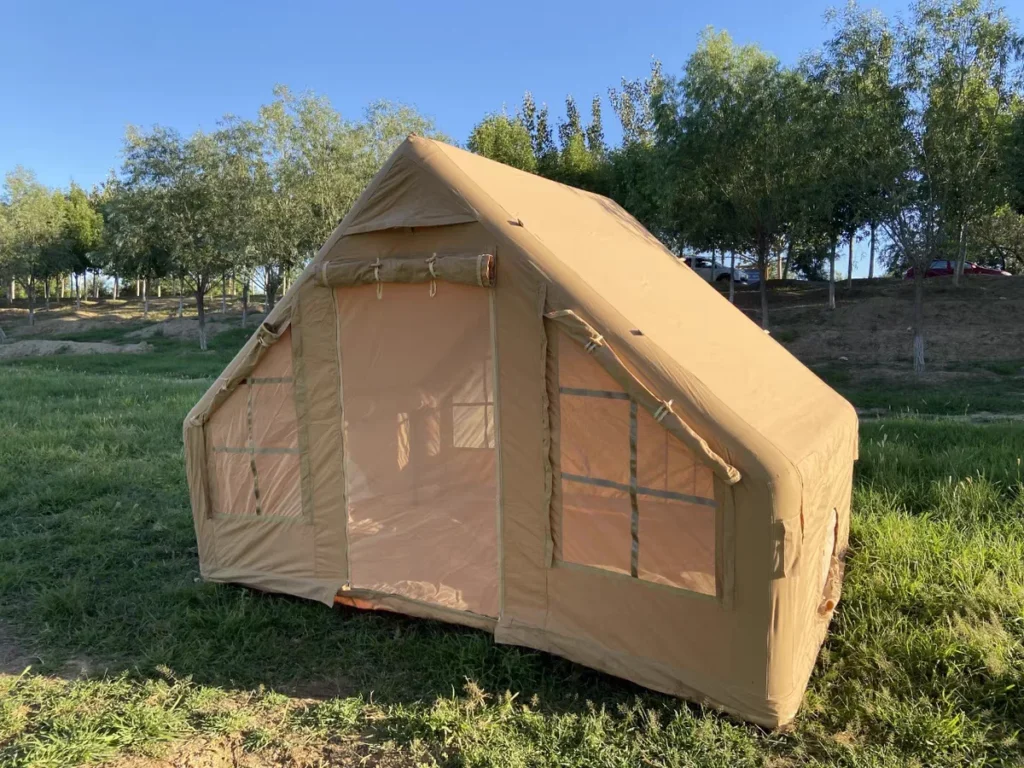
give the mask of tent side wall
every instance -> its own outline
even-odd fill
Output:
[[[338,492],[339,484],[326,457],[340,445],[340,415],[330,389],[337,384],[336,347],[333,343],[333,306],[330,291],[317,289],[307,269],[184,421],[184,434],[187,472],[198,542],[201,573],[206,580],[243,584],[264,590],[298,595],[330,604],[342,580],[344,541],[338,535],[344,507]],[[287,391],[277,395],[278,408],[286,407],[298,429],[287,446],[253,447],[251,453],[240,453],[247,441],[224,440],[217,422],[226,410],[238,410],[232,405],[248,386],[256,393],[267,389],[254,387],[261,378],[274,388],[287,381]],[[290,500],[287,515],[256,513],[253,480],[238,459],[260,464],[253,472],[264,474],[263,501],[273,504],[276,497]],[[229,478],[216,476],[216,467],[236,465],[241,491],[232,504],[219,503],[218,494]],[[264,422],[280,421],[284,411],[267,412],[262,420],[257,399],[256,412],[236,414],[265,430]],[[260,371],[273,361],[288,358],[288,370]],[[274,471],[282,459],[292,459],[284,473]],[[263,373],[289,373],[285,376],[259,376]]]
[[[800,516],[776,524],[775,540],[781,542],[772,582],[772,624],[774,628],[768,666],[768,695],[784,722],[791,720],[797,713],[840,594],[850,527],[853,464],[858,454],[858,420],[850,408],[836,412],[827,428],[823,429],[799,468],[805,485]],[[843,467],[846,472],[837,472],[836,467]]]

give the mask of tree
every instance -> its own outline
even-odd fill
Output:
[[[661,98],[664,90],[665,82],[660,61],[653,59],[649,76],[645,80],[621,78],[620,89],[609,88],[609,100],[622,128],[623,146],[638,144],[649,144],[654,141],[656,128],[655,111],[663,102]]]
[[[953,284],[958,284],[967,252],[969,228],[1001,203],[1000,166],[1001,150],[1010,129],[1013,105],[1019,91],[1020,38],[1003,9],[983,0],[920,0],[913,6],[911,23],[904,27],[906,89],[916,98],[921,129],[921,147],[928,160],[927,175],[933,197],[940,210],[943,229],[955,234],[957,268]]]
[[[174,271],[173,252],[161,238],[158,223],[151,220],[156,210],[152,190],[128,187],[115,178],[107,183],[99,196],[104,222],[103,236],[98,251],[104,267],[114,275],[115,283],[121,275],[135,276],[143,303],[143,316],[148,318],[149,302],[149,280],[165,277]]]
[[[1024,216],[1007,205],[999,207],[992,215],[980,219],[975,225],[974,236],[976,259],[981,263],[1019,274],[1024,272]]]
[[[605,140],[602,120],[601,105],[601,101],[599,96],[595,95],[592,100],[591,107],[591,120],[585,131],[587,148],[592,155],[599,159],[603,159],[606,152]]]
[[[14,238],[12,216],[9,203],[6,199],[6,195],[0,195],[0,273],[5,289],[8,307],[13,304],[15,289],[14,266]]]
[[[411,134],[448,143],[453,143],[451,138],[437,129],[433,119],[424,115],[411,106],[385,100],[380,100],[370,104],[364,113],[363,119],[358,128],[367,160],[363,168],[363,183],[357,191],[357,195],[382,166],[398,146]]]
[[[187,140],[171,129],[157,127],[147,134],[130,127],[126,135],[122,181],[132,203],[128,210],[133,218],[133,225],[147,244],[160,244],[166,252],[176,272],[189,281],[196,300],[198,314],[200,349],[207,350],[205,299],[214,278],[228,268],[227,249],[223,240],[224,195],[223,190],[224,157],[213,137],[199,131]]]
[[[914,268],[914,294],[912,315],[913,349],[913,366],[915,374],[920,375],[925,372],[925,332],[923,318],[923,301],[925,274],[931,261],[944,250],[947,231],[942,218],[942,213],[934,198],[930,196],[931,186],[911,177],[905,187],[897,196],[898,203],[894,206],[884,223],[890,242],[890,260],[893,265]]]
[[[5,207],[4,253],[8,271],[25,289],[29,303],[29,324],[34,325],[36,284],[39,279],[51,276],[59,269],[60,246],[63,232],[63,209],[53,193],[37,181],[33,173],[19,166],[6,175],[3,195]]]
[[[475,126],[467,142],[468,149],[473,152],[524,171],[535,172],[537,167],[537,160],[534,154],[533,143],[525,118],[514,119],[503,113],[489,115]]]
[[[78,285],[78,276],[83,275],[91,265],[90,255],[99,249],[103,241],[103,215],[82,188],[72,182],[67,195],[64,222],[65,228],[64,237],[69,251],[70,271],[73,278],[76,306],[80,307],[81,294]]]
[[[558,153],[553,140],[549,117],[549,111],[546,104],[542,104],[536,114],[536,131],[533,137],[534,154],[537,159],[537,172],[541,175],[551,179],[557,173],[558,161]],[[527,91],[527,95],[532,103],[532,98]]]
[[[801,66],[808,80],[807,135],[802,165],[805,175],[804,196],[794,234],[831,243],[829,262],[829,307],[835,309],[835,263],[840,242],[847,242],[847,287],[852,287],[855,242],[858,232],[867,225],[870,236],[869,276],[873,276],[878,224],[894,188],[909,164],[903,133],[907,116],[906,97],[891,77],[896,64],[896,39],[885,18],[876,12],[863,11],[851,2],[841,11],[826,15],[834,30],[822,52],[805,58]]]
[[[702,228],[734,249],[754,253],[761,276],[761,325],[768,329],[767,277],[769,256],[786,229],[795,208],[797,159],[800,152],[798,123],[804,82],[797,73],[783,68],[777,60],[753,46],[736,46],[726,33],[707,30],[687,63],[683,78],[667,87],[665,102],[658,111],[659,135],[672,149],[673,185],[678,192],[693,183],[717,215]]]
[[[296,96],[286,88],[277,86],[274,101],[260,109],[259,121],[253,125],[236,123],[226,136],[245,157],[246,172],[233,171],[229,179],[247,180],[249,201],[239,209],[257,211],[245,240],[262,265],[257,274],[263,275],[268,311],[274,307],[277,292],[288,275],[304,264],[327,238],[389,156],[409,134],[445,139],[435,128],[433,121],[406,105],[383,101],[371,104],[360,123],[343,120],[327,99],[308,93]]]
[[[606,157],[604,192],[614,199],[679,254],[682,250],[682,243],[677,226],[673,226],[671,210],[665,148],[657,141],[655,115],[655,106],[662,103],[665,82],[659,61],[654,61],[647,79],[621,80],[621,90],[610,88],[608,94],[613,111],[620,124],[622,139],[621,145],[608,151]]]

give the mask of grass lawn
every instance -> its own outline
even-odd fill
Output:
[[[246,337],[240,330],[214,337],[211,351],[202,355],[189,344],[157,338],[153,355],[42,358],[0,367],[0,766],[61,766],[108,761],[118,765],[317,765],[322,764],[516,766],[765,766],[830,765],[943,766],[1024,764],[1024,505],[1024,423],[971,424],[903,417],[865,423],[855,485],[852,545],[843,599],[795,729],[773,734],[540,653],[495,645],[485,633],[392,615],[357,612],[200,582],[183,466],[181,419]],[[960,413],[964,398],[1006,403],[985,390],[945,400],[906,387],[896,392],[870,387],[845,392],[860,406],[926,401],[928,413]]]

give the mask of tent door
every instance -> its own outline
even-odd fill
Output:
[[[499,569],[497,532],[498,472],[493,348],[489,289],[440,282],[433,296],[427,284],[385,284],[377,295],[377,285],[336,288],[342,383],[349,575],[350,586],[492,617],[498,616]]]

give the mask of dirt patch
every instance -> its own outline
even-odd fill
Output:
[[[58,309],[37,311],[34,324],[28,325],[28,313],[17,309],[5,310],[0,314],[0,319],[5,320],[5,332],[12,337],[24,337],[47,336],[107,329],[136,324],[141,318],[141,314],[131,307],[112,304],[111,306],[83,307],[79,310],[70,305]]]
[[[159,336],[167,338],[186,339],[199,339],[199,329],[198,318],[172,318],[125,334],[125,338],[144,339]],[[225,331],[240,327],[241,321],[240,316],[236,319],[229,319],[206,320],[206,330],[208,336],[213,336]],[[265,317],[261,314],[250,314],[247,319],[247,326],[254,329]]]
[[[281,692],[285,693],[293,698],[308,701],[323,701],[351,695],[357,690],[346,678],[338,676],[333,678],[305,681],[281,688]]]
[[[985,368],[977,367],[954,370],[941,370],[929,369],[923,374],[915,374],[910,363],[896,363],[888,365],[863,365],[842,361],[834,362],[811,364],[811,369],[820,371],[825,367],[831,372],[841,371],[848,383],[856,385],[880,382],[896,384],[905,384],[910,383],[928,385],[1006,381],[1008,378]]]
[[[27,649],[17,642],[4,624],[0,621],[0,674],[19,675],[28,667],[38,663],[38,658],[30,654]]]
[[[144,342],[133,344],[121,345],[104,342],[83,342],[44,340],[39,339],[19,341],[0,345],[0,360],[57,355],[120,354],[140,354],[152,351],[153,346]]]
[[[909,280],[855,280],[852,289],[843,284],[837,286],[837,309],[827,309],[827,283],[790,281],[769,283],[769,318],[773,337],[805,363],[841,360],[862,366],[911,362],[913,287]],[[951,278],[934,278],[925,282],[924,316],[926,359],[930,364],[1021,359],[1024,348],[1024,277],[998,277],[970,276],[958,287],[953,287]],[[749,289],[737,292],[736,304],[753,319],[760,322],[758,291]]]

